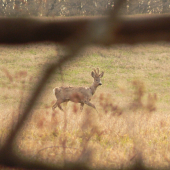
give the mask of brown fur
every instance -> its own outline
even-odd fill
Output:
[[[76,103],[80,103],[80,109],[82,112],[84,104],[88,104],[87,105],[96,109],[95,105],[94,105],[90,102],[91,98],[94,94],[98,86],[102,84],[100,80],[100,78],[102,78],[104,74],[104,72],[103,71],[100,75],[99,73],[99,69],[97,68],[98,69],[93,69],[95,70],[91,72],[91,76],[95,79],[94,80],[93,84],[89,87],[57,87],[53,89],[53,91],[57,99],[56,103],[54,104],[52,108],[53,110],[58,106],[60,110],[64,111],[63,110],[60,104],[66,102],[71,101]]]

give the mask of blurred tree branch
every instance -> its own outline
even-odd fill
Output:
[[[16,137],[20,130],[23,125],[23,123],[28,117],[30,112],[43,89],[46,83],[50,78],[53,72],[58,69],[59,70],[62,65],[74,58],[75,58],[77,53],[85,46],[90,44],[101,45],[108,46],[106,45],[121,44],[132,44],[146,42],[166,41],[170,41],[170,16],[168,15],[145,17],[121,17],[117,16],[117,12],[121,5],[121,3],[119,3],[116,11],[111,12],[110,17],[92,18],[86,18],[70,19],[58,20],[54,21],[30,19],[18,18],[0,18],[0,44],[8,44],[13,45],[30,43],[43,42],[48,41],[52,42],[66,45],[68,48],[68,54],[62,57],[55,63],[48,65],[44,71],[40,80],[36,86],[28,103],[18,123],[11,133],[7,139],[5,144],[0,150],[0,164],[8,166],[16,167],[40,169],[89,169],[87,166],[79,164],[68,164],[63,168],[59,168],[54,165],[20,158],[14,151],[14,144]],[[133,169],[139,168],[138,164],[136,164]],[[139,163],[140,169],[144,169],[144,167]]]
[[[130,44],[146,42],[163,41],[170,41],[170,15],[153,15],[155,16],[150,16],[142,17],[144,16],[136,17],[119,17],[118,22],[112,25],[110,29],[111,30],[110,35],[107,31],[105,23],[108,22],[108,19],[107,17],[93,18],[88,18],[68,19],[52,21],[18,18],[0,18],[0,44],[17,44],[32,43],[49,41],[57,43],[65,44],[69,41],[79,39],[84,36],[89,36],[89,43],[101,45],[126,44]],[[105,38],[109,36],[109,38],[109,42],[107,39],[107,44]],[[110,18],[109,22],[111,22]]]

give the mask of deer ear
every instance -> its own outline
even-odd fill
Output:
[[[104,73],[103,71],[99,76],[101,79],[103,77]]]
[[[92,70],[91,75],[94,79],[95,75],[93,71]]]

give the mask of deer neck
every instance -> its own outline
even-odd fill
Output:
[[[97,86],[93,83],[90,87],[92,95],[94,95],[95,92],[98,86]]]

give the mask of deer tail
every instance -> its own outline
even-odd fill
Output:
[[[59,92],[60,90],[60,88],[55,87],[53,90],[54,95],[55,94]]]
[[[53,94],[55,94],[55,87],[53,90]]]

